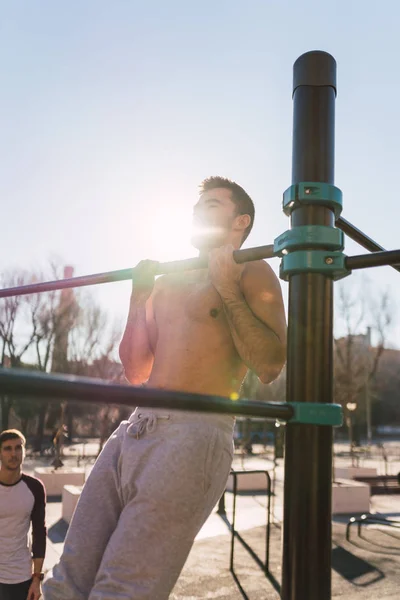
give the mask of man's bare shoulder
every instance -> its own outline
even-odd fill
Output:
[[[160,276],[156,278],[154,289],[155,292],[164,291],[175,287],[184,280],[184,273],[170,273],[166,274]]]
[[[244,286],[257,284],[259,286],[276,288],[281,286],[278,278],[271,266],[265,260],[259,260],[246,263],[245,266],[242,277],[242,282]]]

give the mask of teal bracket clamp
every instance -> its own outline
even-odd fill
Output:
[[[296,250],[302,248],[323,248],[327,250],[342,250],[344,247],[344,233],[339,229],[333,227],[318,225],[306,225],[302,226],[298,226],[286,231],[274,240],[274,252],[276,256],[283,256],[290,251]]]
[[[287,422],[291,424],[295,423],[321,425],[327,425],[335,427],[340,427],[343,423],[343,410],[341,404],[301,402],[289,402],[288,404],[294,408],[294,416]]]
[[[289,276],[301,273],[320,273],[336,280],[340,279],[350,274],[350,271],[346,268],[345,263],[346,256],[340,251],[334,251],[330,252],[325,250],[298,250],[283,256],[280,267],[280,277],[284,280],[288,280]]]
[[[342,193],[340,189],[332,185],[321,182],[301,182],[291,186],[283,193],[283,212],[289,217],[291,212],[303,204],[319,204],[322,206],[329,207],[334,212],[336,221],[341,213],[343,204],[342,197]]]

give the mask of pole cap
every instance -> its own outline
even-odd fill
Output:
[[[336,82],[336,61],[329,53],[322,51],[310,51],[300,56],[293,65],[293,95],[298,86],[329,86],[334,88],[336,96],[337,91]]]

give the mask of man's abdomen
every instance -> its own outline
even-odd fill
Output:
[[[191,335],[184,343],[179,343],[179,339],[170,339],[168,344],[159,339],[157,346],[153,369],[147,385],[151,387],[196,393],[217,395],[230,397],[232,393],[237,393],[247,369],[240,360],[232,344],[214,344],[205,338],[194,340]]]

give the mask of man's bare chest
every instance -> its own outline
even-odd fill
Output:
[[[223,303],[218,293],[209,281],[191,282],[187,283],[183,282],[159,291],[154,301],[154,311],[157,324],[174,321],[177,323],[185,321],[216,324],[217,322],[221,324],[226,321],[223,309]]]

